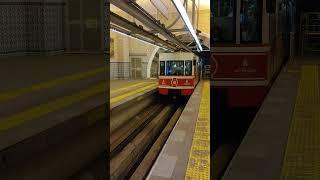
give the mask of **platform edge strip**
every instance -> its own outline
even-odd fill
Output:
[[[303,65],[298,85],[298,91],[288,137],[280,177],[281,180],[296,178],[315,180],[320,179],[320,172],[318,172],[320,165],[320,115],[319,111],[320,105],[320,94],[319,89],[320,81],[319,66],[311,65]]]
[[[210,179],[210,81],[204,81],[203,85],[202,94],[201,98],[199,111],[195,129],[192,141],[191,149],[190,150],[189,159],[185,176],[185,180],[192,179]]]

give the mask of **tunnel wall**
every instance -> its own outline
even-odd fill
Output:
[[[142,78],[143,79],[148,77],[147,71],[151,69],[148,67],[148,63],[154,59],[154,55],[153,51],[157,48],[154,46],[152,46],[126,36],[120,35],[114,32],[110,32],[110,38],[113,40],[109,43],[113,44],[110,49],[111,53],[110,60],[110,79],[133,79],[137,78],[138,79]],[[141,75],[134,77],[132,74],[132,62],[132,58],[136,58],[141,59]]]

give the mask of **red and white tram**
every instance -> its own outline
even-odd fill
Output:
[[[158,89],[160,94],[165,95],[175,94],[185,96],[191,95],[194,89],[199,81],[200,77],[200,64],[199,59],[194,53],[182,52],[175,52],[173,53],[163,53],[159,54],[159,82]]]
[[[290,39],[290,32],[294,31],[294,2],[290,0],[214,0],[211,9],[212,13],[211,40],[211,49],[212,85],[221,92],[226,95],[228,106],[232,107],[253,106],[258,106],[262,101],[268,89],[277,75],[282,65],[289,57]]]

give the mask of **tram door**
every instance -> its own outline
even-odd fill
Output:
[[[131,78],[136,79],[142,79],[142,58],[132,57],[131,60],[130,64],[131,74]]]

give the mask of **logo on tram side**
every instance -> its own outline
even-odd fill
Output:
[[[233,71],[236,73],[256,73],[257,71],[257,69],[249,65],[249,63],[247,59],[245,58],[244,58],[240,66]]]
[[[184,83],[184,85],[191,85],[191,81],[190,83],[188,79],[186,79]]]
[[[177,78],[173,78],[171,82],[172,86],[175,87],[178,85],[178,82]]]

